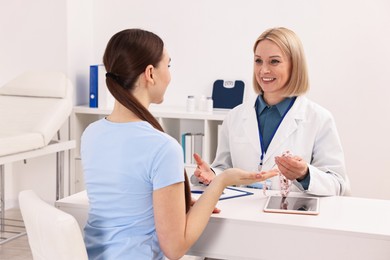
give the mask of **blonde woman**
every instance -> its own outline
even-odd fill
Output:
[[[287,28],[280,27],[268,29],[259,36],[255,42],[253,50],[253,84],[254,90],[258,94],[256,98],[234,108],[224,120],[219,137],[216,157],[210,168],[206,162],[201,161],[195,174],[201,182],[208,184],[213,180],[218,172],[229,168],[236,167],[250,171],[257,170],[268,170],[277,167],[280,172],[291,184],[290,190],[318,195],[343,195],[348,193],[349,187],[345,166],[343,151],[334,119],[329,111],[308,99],[304,95],[309,89],[309,79],[305,57],[302,45],[297,35]],[[280,177],[274,177],[267,183],[268,189],[281,189]],[[259,188],[264,184],[250,185]],[[291,156],[281,156],[287,152]]]

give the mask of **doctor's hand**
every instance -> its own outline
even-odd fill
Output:
[[[297,156],[276,156],[275,158],[275,162],[278,167],[279,171],[289,180],[293,180],[297,179],[299,181],[305,178],[305,177],[308,173],[308,166],[306,162],[301,157]]]
[[[197,153],[193,153],[195,154],[193,155],[197,165],[196,171],[195,169],[194,174],[198,179],[198,180],[204,184],[208,184],[214,179],[215,175],[215,173],[211,170],[209,165],[204,161],[202,159]]]

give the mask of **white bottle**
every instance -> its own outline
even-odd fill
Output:
[[[200,98],[199,103],[199,110],[204,112],[207,111],[207,101],[206,96],[202,95]]]
[[[195,110],[195,97],[191,95],[190,94],[187,98],[186,108],[187,112],[194,112]]]
[[[212,113],[213,111],[213,101],[212,97],[207,97],[207,101],[206,104],[207,108],[207,112]]]

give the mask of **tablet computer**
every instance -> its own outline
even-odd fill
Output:
[[[285,197],[273,195],[269,196],[265,205],[264,210],[265,212],[286,213],[296,214],[315,215],[319,214],[319,197],[295,197],[291,196]]]

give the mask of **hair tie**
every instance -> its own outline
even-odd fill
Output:
[[[124,88],[125,88],[124,85],[124,84],[121,78],[117,75],[110,72],[107,72],[106,74],[106,78],[110,78],[114,80],[118,84]]]
[[[118,76],[110,72],[107,72],[106,74],[106,78],[111,78],[115,80],[118,80],[120,78]]]

